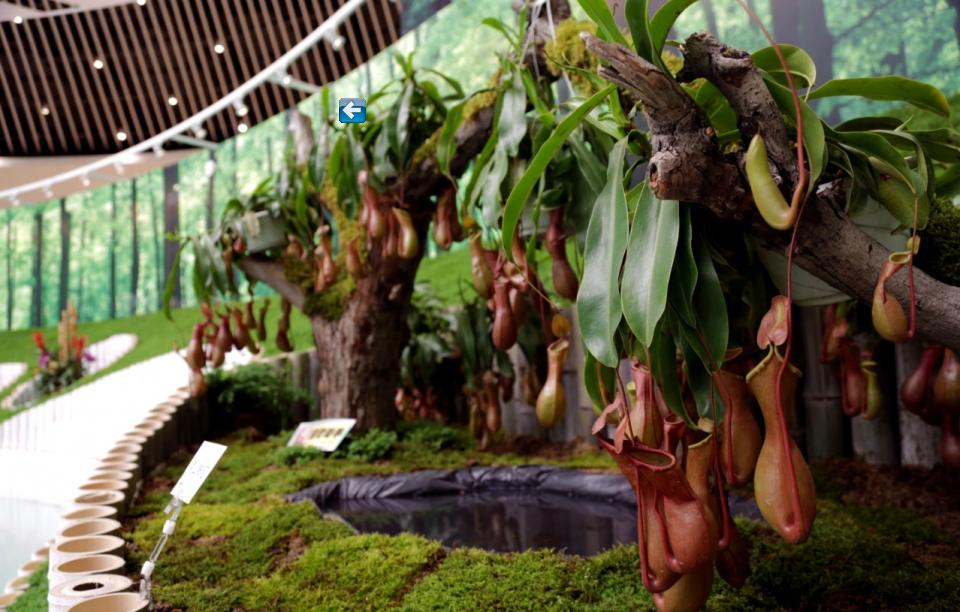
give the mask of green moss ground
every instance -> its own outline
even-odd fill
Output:
[[[569,557],[548,549],[505,555],[474,549],[446,550],[436,543],[417,536],[357,535],[336,520],[322,518],[311,503],[286,504],[280,496],[317,482],[357,474],[383,474],[426,468],[460,467],[467,464],[542,462],[535,457],[484,454],[476,451],[436,451],[414,442],[401,442],[390,460],[372,463],[317,457],[287,468],[280,460],[283,436],[253,442],[245,432],[223,439],[230,449],[193,503],[184,510],[176,533],[161,558],[155,574],[157,600],[167,609],[204,610],[367,610],[393,608],[412,610],[651,610],[651,601],[639,581],[636,548],[622,545],[591,558]],[[743,589],[736,593],[718,579],[708,610],[912,609],[917,610],[960,610],[960,566],[958,541],[925,517],[906,509],[844,502],[839,498],[857,484],[830,478],[831,470],[816,470],[821,497],[811,540],[797,547],[785,543],[763,524],[737,519],[751,549],[753,575]],[[140,566],[159,535],[164,518],[160,511],[189,454],[184,453],[149,483],[126,528],[131,574]],[[551,463],[587,469],[614,470],[611,460],[599,453],[585,452]]]

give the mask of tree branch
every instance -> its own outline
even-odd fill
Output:
[[[816,197],[807,204],[798,236],[798,248],[794,261],[801,267],[837,289],[866,303],[871,303],[874,288],[881,268],[891,252],[865,233],[843,213],[844,188],[839,180],[821,186]],[[915,267],[914,271],[917,302],[918,334],[933,342],[960,349],[960,288],[942,283]],[[763,241],[764,246],[783,251],[788,247],[789,233],[775,231],[756,217],[749,230]],[[905,268],[886,283],[887,292],[894,295],[907,312],[909,303],[908,275]]]
[[[675,80],[621,45],[606,42],[589,34],[583,34],[588,49],[607,63],[599,69],[600,75],[635,95],[641,101],[650,131],[653,154],[648,166],[651,188],[660,199],[671,199],[703,203],[720,217],[742,219],[749,210],[746,191],[736,163],[722,156],[714,140],[714,133],[702,111]]]
[[[279,262],[258,258],[254,256],[249,256],[239,260],[238,265],[248,277],[270,286],[297,308],[302,310],[306,296],[300,287],[286,278],[282,266]]]
[[[684,67],[677,79],[683,81],[691,81],[697,78],[703,78],[715,85],[730,103],[738,117],[738,126],[745,142],[749,141],[758,133],[762,133],[774,174],[786,192],[790,192],[798,179],[795,155],[791,150],[781,112],[769,91],[760,73],[755,67],[749,54],[721,43],[708,33],[697,33],[687,38],[684,47]]]
[[[730,219],[744,218],[743,203],[750,209],[750,199],[744,194],[747,184],[738,166],[721,157],[713,140],[702,133],[707,121],[686,92],[672,79],[625,48],[586,36],[588,49],[609,64],[600,69],[601,75],[638,96],[654,136],[654,157],[651,166],[651,185],[657,180],[656,194],[662,199],[679,199],[706,205],[719,217]],[[820,185],[816,196],[807,203],[799,235],[795,263],[850,296],[871,304],[875,282],[890,251],[867,235],[844,214],[844,186],[841,180]],[[748,58],[699,34],[688,40],[687,51],[694,55],[688,73],[701,75],[715,83],[739,113],[744,131],[762,129],[765,137],[778,132],[773,123],[780,123],[781,144],[787,143],[782,117],[771,118],[766,94],[756,89],[756,72]],[[919,269],[915,273],[919,334],[932,341],[960,349],[960,288],[940,283]],[[783,251],[788,247],[789,233],[772,230],[755,214],[746,229],[763,241],[766,247]],[[907,274],[903,271],[887,282],[887,290],[904,305],[909,305]],[[671,181],[663,182],[663,163],[683,159],[685,164],[671,166]],[[717,204],[717,198],[737,198],[724,205]],[[751,84],[742,91],[738,85]]]

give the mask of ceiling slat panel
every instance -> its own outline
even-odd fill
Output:
[[[112,153],[157,134],[222,98],[293,47],[342,5],[342,0],[151,0],[144,5],[116,0],[92,0],[87,4],[49,0],[15,0],[23,8],[24,23],[0,20],[0,93],[5,111],[0,118],[0,156],[77,155]],[[342,77],[394,41],[399,29],[399,8],[393,0],[368,0],[338,28],[346,43],[336,52],[325,39],[292,63],[288,70],[296,78],[320,86]],[[301,101],[307,94],[269,82],[247,94],[245,123],[252,126]],[[231,107],[206,122],[207,138],[216,142],[234,136],[240,118]],[[224,54],[213,53],[216,41],[225,45]],[[123,142],[115,137],[120,129],[128,135]],[[94,59],[103,60],[102,70],[93,68]],[[69,14],[42,15],[67,8]],[[177,106],[168,105],[170,95],[177,97]]]

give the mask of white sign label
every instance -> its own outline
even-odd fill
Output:
[[[300,423],[286,446],[296,446],[312,447],[327,452],[335,451],[356,423],[356,419],[323,419],[319,420]]]
[[[226,446],[210,442],[204,441],[190,462],[171,492],[172,495],[186,504],[190,503],[197,492],[214,468],[226,450]]]

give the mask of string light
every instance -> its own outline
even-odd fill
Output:
[[[147,0],[136,0],[137,4],[142,7],[143,6],[145,6],[147,2]]]
[[[214,45],[213,49],[216,54],[221,55],[225,52],[225,47],[222,43],[218,42]]]
[[[126,141],[128,136],[127,135],[125,131],[121,130],[116,133],[116,137],[118,141],[122,142]]]
[[[202,126],[202,124],[197,124],[193,125],[192,130],[196,138],[202,139],[206,136],[207,132]]]
[[[241,134],[245,134],[248,130],[248,125],[244,122],[241,121],[237,126],[237,131]]]
[[[44,117],[49,116],[51,112],[49,107],[45,105],[41,106],[40,111],[41,115],[46,116]]]
[[[99,58],[95,58],[92,63],[93,67],[97,70],[102,70],[104,67],[104,62]]]
[[[174,96],[171,95],[168,99],[167,101],[169,105],[169,106],[174,107],[178,105],[178,99]]]
[[[13,19],[14,23],[18,25],[22,24],[23,22],[23,17],[19,15],[16,15]]]
[[[242,99],[234,102],[233,106],[237,116],[239,117],[243,117],[247,115],[249,110]]]
[[[334,30],[334,31],[327,33],[324,37],[325,39],[334,51],[339,51],[344,48],[346,41],[344,37]]]

